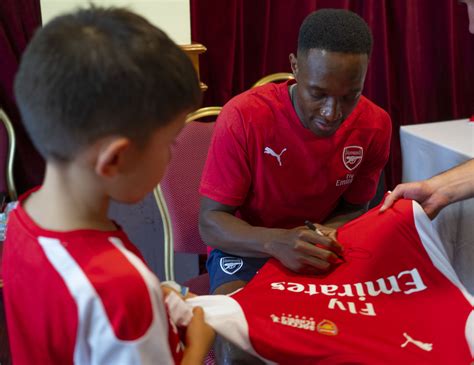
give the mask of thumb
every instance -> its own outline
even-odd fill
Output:
[[[385,197],[382,205],[379,210],[381,212],[383,212],[389,208],[394,202],[397,198],[395,194],[394,195],[391,191],[387,191],[387,193]]]
[[[421,204],[421,205],[426,214],[430,219],[431,220],[435,219],[439,213],[441,209],[436,207],[431,204],[425,204],[427,203]]]
[[[204,312],[202,308],[200,307],[197,307],[193,308],[193,318],[200,320],[204,318]]]

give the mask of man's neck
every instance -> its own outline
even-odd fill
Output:
[[[307,127],[303,121],[303,117],[301,113],[301,111],[296,100],[296,92],[297,84],[295,83],[291,85],[290,85],[288,89],[289,90],[290,100],[295,111],[301,124],[306,128],[308,128]]]
[[[91,229],[107,231],[116,229],[115,225],[108,219],[107,214],[109,203],[109,199],[97,185],[94,181],[94,178],[89,171],[74,166],[53,164],[47,163],[45,178],[41,189],[31,195],[24,203],[24,208],[33,220],[41,227],[49,230],[62,231],[68,231],[82,229]]]

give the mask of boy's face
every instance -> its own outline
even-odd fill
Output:
[[[123,160],[121,170],[115,179],[113,186],[109,190],[109,194],[112,199],[125,203],[135,203],[143,199],[145,195],[152,191],[160,181],[164,175],[168,164],[171,158],[171,147],[179,133],[184,126],[187,113],[182,113],[167,125],[156,130],[152,133],[145,146],[137,146],[132,143],[128,149],[121,155]]]

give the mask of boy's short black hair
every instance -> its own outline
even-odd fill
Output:
[[[100,138],[110,135],[126,136],[143,145],[151,132],[173,120],[177,114],[194,110],[201,103],[201,93],[196,73],[190,59],[164,32],[150,24],[147,20],[125,9],[92,7],[55,18],[36,33],[24,53],[15,82],[15,94],[25,126],[39,152],[48,160],[69,161],[75,157],[79,150]]]
[[[359,16],[351,11],[339,9],[322,9],[310,14],[303,22],[300,28],[298,40],[298,53],[305,53],[311,49],[319,49],[335,52],[363,54],[370,56],[372,48],[372,35],[370,29],[365,21]]]

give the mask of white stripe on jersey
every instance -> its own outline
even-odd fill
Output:
[[[454,270],[450,262],[444,246],[433,224],[420,205],[416,202],[412,201],[414,220],[417,231],[421,241],[432,262],[437,269],[460,290],[468,302],[474,307],[474,296],[467,291]],[[474,308],[468,318],[466,324],[466,339],[469,345],[472,357],[474,357]]]
[[[277,364],[264,358],[254,350],[249,339],[249,331],[248,324],[243,311],[238,302],[233,298],[226,295],[208,295],[206,296],[199,296],[185,301],[193,307],[200,306],[205,309],[205,321],[221,335],[231,342],[237,345],[245,351],[261,359],[267,364]]]
[[[470,312],[466,325],[466,338],[470,347],[471,352],[471,356],[474,358],[474,310]]]
[[[38,237],[38,241],[45,253],[49,261],[61,277],[66,285],[78,308],[78,328],[74,356],[74,364],[86,364],[174,364],[168,342],[168,325],[158,280],[138,257],[126,249],[120,239],[115,237],[109,237],[110,242],[120,250],[141,275],[148,288],[153,308],[153,321],[147,333],[137,340],[131,341],[125,341],[117,338],[111,325],[102,302],[96,291],[84,272],[58,239],[43,237]]]

